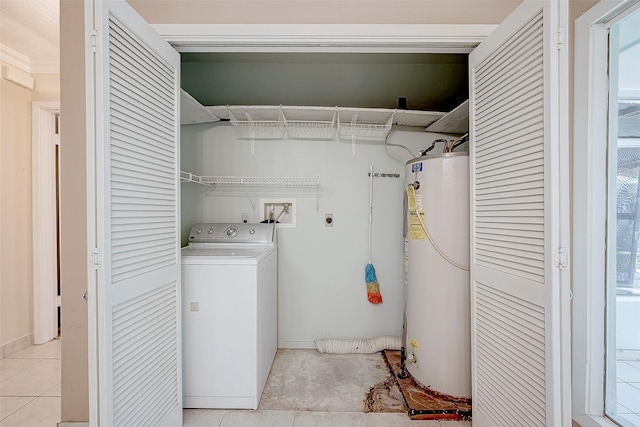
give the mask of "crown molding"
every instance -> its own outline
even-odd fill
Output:
[[[31,63],[29,57],[1,43],[0,44],[0,61],[17,68],[22,71],[27,73],[31,73],[32,71]]]
[[[26,55],[1,43],[0,44],[0,61],[12,66],[24,72],[31,74],[60,74],[60,66],[59,59],[54,61],[43,61],[36,59],[31,59]]]

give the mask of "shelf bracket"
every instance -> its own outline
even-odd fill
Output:
[[[252,211],[255,215],[256,213],[256,209],[254,204],[251,198],[250,194],[246,185],[243,185],[243,189],[244,188],[248,199],[252,207]]]

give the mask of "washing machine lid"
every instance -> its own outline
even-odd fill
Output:
[[[182,264],[192,264],[243,265],[247,264],[252,265],[258,264],[276,250],[275,246],[271,245],[266,246],[240,245],[234,245],[228,244],[223,247],[215,245],[200,244],[202,245],[193,245],[184,247],[181,251],[182,260]]]
[[[199,223],[193,225],[189,235],[189,245],[200,244],[218,244],[223,245],[230,244],[271,245],[275,243],[275,224],[271,223]]]

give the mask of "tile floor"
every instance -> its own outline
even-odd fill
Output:
[[[55,427],[60,418],[60,340],[54,340],[46,344],[33,346],[0,360],[0,427]],[[184,426],[189,427],[205,426],[237,427],[329,427],[333,426],[348,427],[352,426],[367,427],[405,426],[410,427],[471,427],[471,422],[431,421],[410,421],[405,414],[386,414],[354,412],[322,412],[283,410],[260,410],[256,411],[188,409],[184,411]],[[618,382],[618,413],[621,421],[628,427],[640,427],[640,361],[619,361],[617,366]]]
[[[327,412],[263,410],[252,411],[236,410],[217,410],[189,409],[184,411],[184,427],[191,427],[318,427],[471,427],[471,422],[437,421],[412,421],[405,414],[395,413],[388,413],[336,412]]]
[[[618,416],[615,418],[620,420],[626,427],[640,427],[640,361],[617,361],[617,408]]]
[[[55,427],[60,418],[60,340],[55,340],[48,343],[31,347],[0,360],[0,427]],[[184,413],[184,427],[206,426],[211,427],[349,427],[353,426],[362,427],[471,427],[471,422],[431,421],[412,421],[403,413],[391,413],[387,414],[354,412],[321,412],[286,410],[261,410],[255,411],[186,409]]]
[[[55,427],[60,418],[60,381],[61,376],[60,359],[60,340],[56,339],[45,344],[30,347],[0,360],[0,427]]]

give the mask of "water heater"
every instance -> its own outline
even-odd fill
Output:
[[[470,301],[469,250],[469,171],[468,152],[453,152],[420,157],[407,162],[406,169],[404,232],[405,236],[406,288],[406,366],[410,374],[421,384],[441,393],[458,397],[471,397]]]

